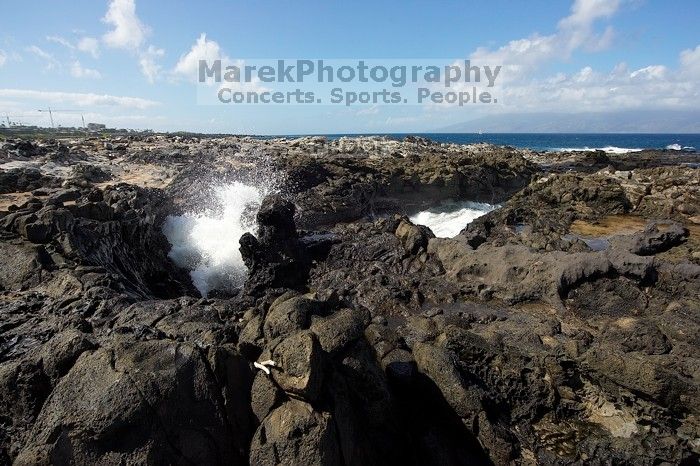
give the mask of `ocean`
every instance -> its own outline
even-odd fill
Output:
[[[425,137],[438,142],[466,144],[483,142],[499,145],[504,145],[541,151],[590,150],[602,149],[612,153],[620,153],[636,151],[644,149],[661,149],[684,150],[694,152],[700,151],[700,134],[606,134],[558,133],[500,133],[486,134],[466,133],[409,133],[414,136]],[[408,133],[397,133],[393,134],[375,134],[394,138],[401,139],[410,134]],[[351,137],[356,135],[333,134],[324,136],[334,139],[346,136]]]

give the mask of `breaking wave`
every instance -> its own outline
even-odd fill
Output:
[[[638,148],[627,148],[612,146],[605,146],[607,147],[593,148],[586,147],[580,148],[558,148],[554,151],[561,152],[576,152],[595,151],[599,150],[603,151],[607,153],[620,154],[635,152],[639,152],[644,149]]]
[[[246,232],[253,232],[256,225],[255,216],[264,197],[274,190],[270,188],[253,186],[239,182],[235,182],[217,187],[213,191],[211,205],[205,207],[199,212],[193,212],[180,216],[168,216],[162,230],[172,247],[168,255],[178,266],[189,269],[193,284],[205,298],[213,290],[233,291],[244,283],[247,271],[239,250],[239,239]]]
[[[439,206],[420,212],[410,217],[411,223],[427,226],[437,237],[446,238],[454,237],[468,224],[472,222],[476,219],[497,208],[497,206],[493,204],[464,201],[466,202],[458,202],[451,201],[443,203]]]

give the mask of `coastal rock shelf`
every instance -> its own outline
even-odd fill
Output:
[[[544,153],[487,145],[442,144],[412,136],[399,141],[380,137],[275,139],[137,134],[111,138],[11,140],[0,142],[0,434],[0,464],[213,464],[426,465],[697,464],[700,452],[700,156],[673,151]],[[447,234],[419,224],[421,211],[438,215],[440,206],[489,206],[454,216]],[[201,272],[216,269],[216,281],[207,282]]]

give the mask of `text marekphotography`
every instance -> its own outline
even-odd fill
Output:
[[[228,63],[221,60],[199,60],[197,83],[197,102],[204,105],[341,105],[345,106],[366,105],[445,105],[449,106],[490,105],[498,104],[498,84],[503,66],[476,64],[468,60],[424,59],[403,60],[353,59],[251,59]]]

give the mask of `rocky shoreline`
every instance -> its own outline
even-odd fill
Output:
[[[482,144],[463,146],[410,137],[400,141],[374,137],[274,139],[146,135],[108,139],[8,140],[0,145],[0,464],[313,464],[336,465],[401,464],[628,464],[632,465],[697,464],[700,451],[700,155],[661,151],[611,155],[602,152],[544,153]],[[256,211],[256,230],[240,237],[240,252],[249,274],[242,288],[200,296],[188,273],[169,258],[170,246],[162,231],[165,219],[202,204],[212,183],[229,180],[275,186]],[[426,226],[414,225],[407,217],[449,199],[495,203],[500,207],[466,226],[455,238],[437,238]]]

